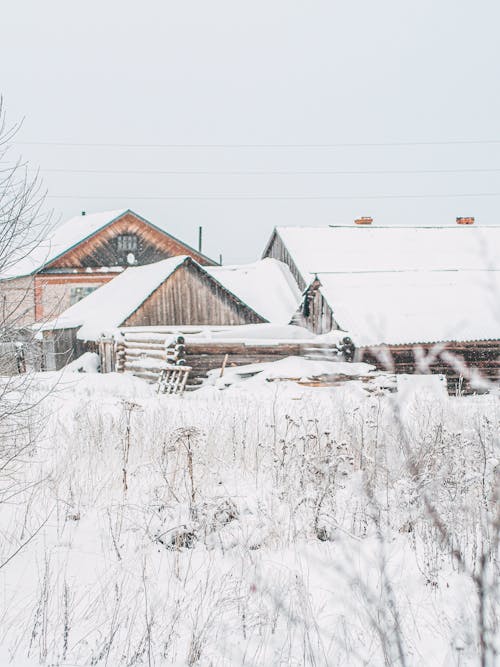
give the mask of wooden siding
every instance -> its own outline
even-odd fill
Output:
[[[58,370],[62,368],[73,359],[79,356],[83,353],[84,349],[82,344],[76,337],[78,328],[52,330],[43,332],[43,341],[42,345],[44,370],[51,371]]]
[[[306,316],[304,313],[304,301],[293,318],[293,323],[306,328],[316,334],[322,334],[330,332],[331,330],[340,328],[334,317],[333,312],[331,308],[326,300],[319,290],[316,290],[309,300],[309,312]],[[303,296],[307,299],[307,294]]]
[[[286,264],[287,264],[301,291],[305,290],[307,286],[303,278],[297,268],[291,256],[278,233],[274,231],[270,241],[264,253],[263,258],[268,257],[276,259]]]
[[[177,269],[153,294],[149,296],[139,308],[122,323],[123,326],[191,325],[235,325],[267,322],[267,321],[239,300],[191,262],[187,262]]]
[[[127,266],[126,258],[127,252],[119,252],[117,246],[117,237],[121,235],[137,235],[139,244],[138,250],[134,254],[139,265],[152,263],[171,257],[181,255],[188,255],[203,265],[215,264],[188,246],[150,225],[130,212],[125,214],[103,229],[97,232],[45,266],[42,272],[46,273],[62,269],[73,268],[94,268],[112,266]]]

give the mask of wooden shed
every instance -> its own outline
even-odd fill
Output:
[[[500,345],[500,227],[456,224],[442,227],[382,227],[367,224],[359,225],[313,228],[297,227],[276,228],[264,254],[286,262],[302,291],[302,301],[293,321],[319,334],[339,329],[348,331],[356,345],[360,359],[400,372],[439,372],[447,375],[451,392],[463,383],[468,390],[480,384],[478,373],[491,380],[498,380]]]
[[[228,326],[269,322],[267,315],[260,312],[260,307],[264,302],[273,311],[273,306],[267,303],[273,297],[281,302],[283,297],[288,306],[286,320],[290,319],[299,301],[299,295],[283,274],[287,269],[270,260],[262,261],[260,268],[252,265],[253,271],[242,267],[237,279],[234,274],[237,268],[232,267],[229,281],[240,286],[248,299],[243,299],[224,284],[228,279],[224,272],[219,274],[201,266],[189,256],[180,256],[145,266],[129,268],[114,279],[69,308],[53,321],[43,326],[44,343],[50,351],[48,368],[60,368],[67,362],[71,354],[82,353],[81,341],[98,341],[102,335],[111,335],[120,327],[190,325]],[[273,275],[277,278],[269,297],[261,290],[255,289],[256,279]],[[253,294],[248,285],[249,281],[254,283]],[[52,349],[59,351],[56,358],[52,353]]]

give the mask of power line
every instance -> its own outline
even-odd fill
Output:
[[[45,141],[16,141],[16,145],[45,146],[87,148],[120,148],[133,149],[137,148],[156,149],[321,149],[387,147],[432,146],[467,145],[487,145],[500,144],[500,140],[496,139],[467,139],[465,140],[425,141],[377,142],[326,143],[322,144],[293,143],[245,144],[222,144],[213,143],[198,144],[168,143],[164,144],[156,143],[145,144],[135,143],[100,143]]]
[[[405,174],[409,175],[428,174],[437,174],[496,173],[500,173],[500,168],[474,168],[452,169],[426,169],[404,170],[261,170],[237,170],[233,171],[227,170],[138,170],[74,169],[55,168],[57,169],[40,169],[42,173],[100,174],[123,175],[148,175],[213,176],[262,176],[281,175],[285,176],[306,175],[343,175],[347,176],[368,175],[394,175]]]
[[[253,200],[277,200],[281,201],[291,200],[364,200],[387,199],[425,199],[448,198],[487,197],[495,197],[500,196],[500,192],[489,192],[485,193],[455,193],[451,194],[381,195],[270,195],[181,195],[147,196],[112,196],[106,195],[102,196],[86,195],[47,195],[51,199],[103,200],[111,199],[116,200],[152,200],[211,201],[224,200],[228,201]]]

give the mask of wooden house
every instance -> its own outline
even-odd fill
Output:
[[[213,266],[215,262],[176,238],[166,231],[129,209],[87,215],[83,213],[58,227],[26,257],[13,265],[0,279],[0,293],[4,306],[10,315],[9,319],[19,327],[51,319],[99,287],[110,281],[130,266],[141,266],[179,255],[188,255],[202,265]]]
[[[277,324],[288,324],[300,300],[300,294],[286,266],[271,259],[262,260],[250,265],[227,267],[204,267],[188,256],[179,256],[144,266],[126,269],[113,280],[75,304],[42,327],[48,368],[60,368],[71,357],[84,351],[86,343],[98,341],[102,336],[119,335],[118,330],[126,327],[179,326],[229,326],[273,322]],[[269,281],[273,288],[266,293]]]
[[[487,378],[497,379],[500,356],[500,227],[475,225],[473,218],[467,218],[467,224],[439,227],[378,227],[367,217],[362,224],[319,228],[283,227],[275,229],[263,255],[286,262],[302,293],[302,302],[293,320],[319,334],[338,329],[347,330],[357,346],[359,359],[401,372],[443,372],[448,376],[450,389],[454,389],[462,380],[475,381],[476,371]]]

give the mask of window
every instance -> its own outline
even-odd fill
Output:
[[[117,248],[118,252],[133,252],[137,251],[138,247],[138,237],[133,234],[127,234],[123,235],[119,235],[117,238]]]
[[[87,296],[97,288],[95,287],[73,287],[70,291],[70,306],[76,303],[82,299]]]

